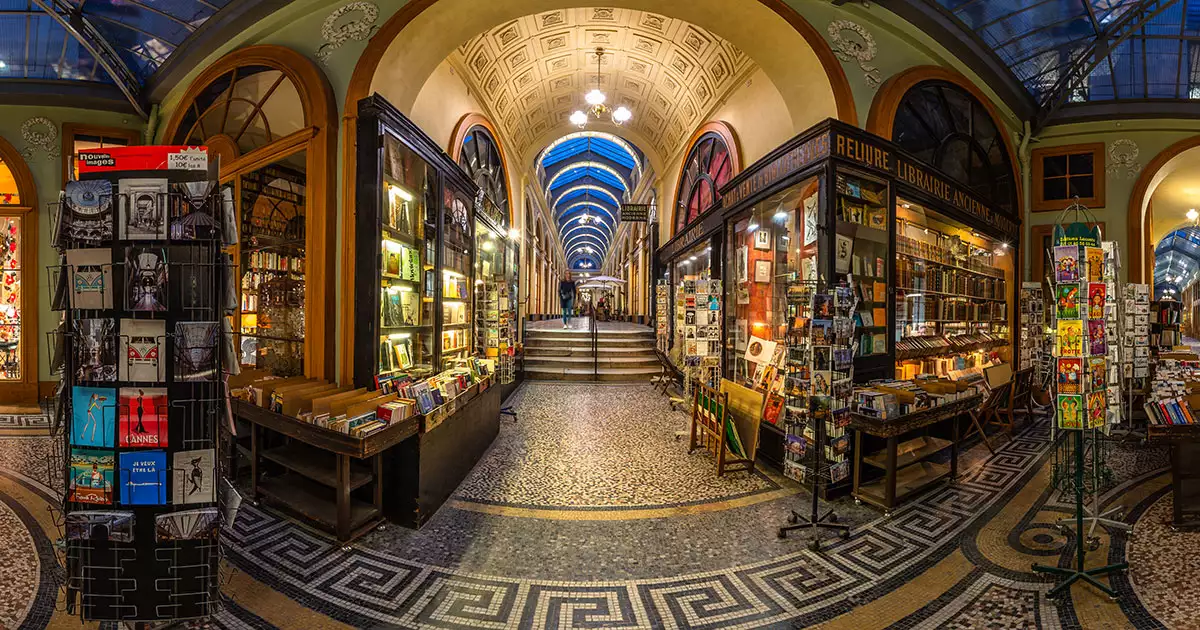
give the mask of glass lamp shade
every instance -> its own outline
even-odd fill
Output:
[[[612,115],[613,121],[619,124],[629,121],[632,117],[632,113],[626,106],[618,106]]]
[[[577,126],[582,127],[586,125],[588,121],[587,115],[583,112],[577,110],[570,115],[569,120],[572,124]]]
[[[598,89],[594,89],[585,94],[585,101],[590,105],[594,106],[602,104],[606,101],[606,95]]]

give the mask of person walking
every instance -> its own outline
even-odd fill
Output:
[[[560,304],[562,309],[563,327],[565,329],[569,328],[569,319],[573,311],[573,306],[576,295],[576,285],[570,278],[570,273],[564,273],[563,278],[560,282],[559,289]]]

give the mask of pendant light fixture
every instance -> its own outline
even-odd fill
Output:
[[[570,115],[569,120],[572,124],[582,129],[593,119],[600,120],[607,118],[615,125],[620,126],[632,119],[632,112],[626,106],[621,105],[613,109],[606,105],[607,95],[600,89],[601,79],[601,66],[604,55],[607,54],[604,48],[598,47],[595,52],[597,64],[596,87],[585,94],[584,99],[589,106],[586,112],[582,110],[577,110]]]

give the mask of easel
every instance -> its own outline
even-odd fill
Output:
[[[731,418],[727,393],[719,392],[700,382],[696,382],[693,386],[692,418],[689,445],[689,454],[700,448],[705,448],[717,458],[717,476],[721,476],[728,470],[752,470],[755,464],[754,460],[748,457],[743,447],[741,456],[731,450],[727,441],[728,431],[736,431]]]

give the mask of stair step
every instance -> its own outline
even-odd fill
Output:
[[[590,348],[591,344],[590,339],[558,339],[532,338],[526,337],[526,347],[530,345],[544,347],[553,347],[557,348],[586,346]],[[652,348],[656,346],[653,339],[642,340],[611,340],[601,339],[597,341],[597,346],[616,348],[641,348],[645,347]]]
[[[657,357],[631,358],[616,358],[602,357],[597,360],[590,356],[525,356],[525,365],[538,364],[536,365],[557,364],[590,365],[596,363],[601,366],[626,367],[638,367],[646,365],[658,366],[660,363]]]
[[[655,346],[636,345],[622,346],[598,345],[597,350],[602,356],[607,354],[620,355],[626,355],[647,354],[655,357]],[[560,346],[524,345],[525,354],[542,353],[586,353],[590,356],[592,349],[590,345]]]
[[[525,366],[526,377],[530,379],[553,380],[570,380],[591,381],[595,380],[636,382],[647,381],[660,373],[659,369],[631,368],[601,368],[594,373],[591,368],[548,368],[537,366]]]

